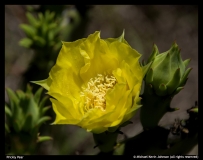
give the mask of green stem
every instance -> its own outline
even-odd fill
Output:
[[[159,96],[154,93],[151,93],[148,91],[151,90],[151,92],[153,92],[152,88],[146,85],[145,91],[142,97],[142,102],[143,106],[141,108],[140,114],[140,118],[142,125],[144,129],[151,129],[157,127],[160,120],[163,116],[164,114],[170,110],[170,105],[172,98],[171,96]]]
[[[107,132],[108,131],[98,134],[94,134],[93,132],[93,137],[96,144],[95,148],[96,147],[99,147],[100,151],[103,152],[107,153],[112,151],[114,148],[114,147],[116,144],[118,133],[119,132]]]

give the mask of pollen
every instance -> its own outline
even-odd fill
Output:
[[[106,99],[105,97],[108,90],[113,88],[117,82],[115,77],[113,76],[99,74],[95,77],[90,79],[86,86],[82,88],[81,97],[84,98],[84,111],[86,112],[91,109],[97,108],[103,110],[101,111],[105,111],[106,107]]]

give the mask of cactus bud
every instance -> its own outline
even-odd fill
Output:
[[[191,70],[190,68],[185,71],[185,70],[188,65],[190,61],[190,59],[183,61],[180,55],[180,50],[177,45],[178,44],[174,43],[169,50],[163,53],[159,54],[154,54],[154,50],[148,60],[148,62],[149,62],[153,61],[151,67],[151,68],[146,75],[146,83],[149,83],[153,85],[155,92],[159,93],[161,84],[165,84],[167,88],[167,92],[164,94],[160,95],[158,94],[159,96],[163,96],[171,94],[179,87],[183,87],[184,83],[186,80],[188,75]],[[153,81],[154,82],[149,81],[149,76],[151,81],[152,79]],[[156,53],[158,53],[158,49],[156,49]],[[153,70],[153,74],[152,76],[152,72]]]
[[[145,87],[142,101],[143,106],[141,109],[141,122],[144,128],[144,129],[148,129],[153,128],[157,126],[159,121],[166,112],[174,111],[177,109],[171,109],[170,104],[173,97],[175,95],[181,91],[186,83],[189,74],[191,70],[191,68],[186,69],[190,61],[190,59],[183,61],[180,55],[180,50],[177,44],[174,42],[169,50],[160,54],[156,45],[153,46],[153,51],[147,61],[148,63],[152,63],[144,79],[145,83]]]

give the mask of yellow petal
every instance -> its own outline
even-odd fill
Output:
[[[51,78],[50,77],[44,80],[36,81],[30,81],[33,83],[37,84],[41,86],[47,90],[49,90],[50,86],[52,82]]]
[[[70,98],[72,97],[67,97],[57,93],[53,93],[50,95],[62,104],[62,105],[66,107],[67,110],[70,110],[70,113],[74,119],[79,119],[81,120],[84,114],[84,111],[81,111],[82,108],[80,108],[80,104],[81,105],[79,101],[75,99]]]
[[[112,43],[109,45],[112,55],[113,53],[116,58],[117,56],[117,58],[120,63],[120,65],[123,60],[130,66],[130,67],[132,71],[136,76],[137,74],[137,78],[139,79],[142,79],[142,68],[141,68],[139,63],[139,59],[141,56],[141,54],[137,52],[137,51],[133,49],[128,45],[127,44],[116,41]]]
[[[109,119],[113,120],[112,121],[111,125],[108,127],[113,127],[118,125],[123,119],[125,115],[127,110],[131,107],[132,99],[131,91],[129,90],[125,92],[125,93],[119,101],[119,102],[114,111],[114,113],[109,116]]]
[[[113,89],[109,90],[108,92],[107,90],[106,97],[106,111],[109,112],[116,108],[120,100],[124,95],[126,91],[126,83],[119,83],[121,84],[116,84]]]
[[[121,68],[117,68],[115,71],[114,69],[112,73],[113,75],[116,79],[118,83],[124,83],[122,84],[126,83],[126,81],[124,77],[122,77],[122,72]]]
[[[89,81],[89,79],[94,77],[98,74],[102,74],[106,72],[107,73],[111,74],[112,70],[116,69],[117,68],[119,63],[115,56],[113,55],[109,49],[109,47],[105,41],[100,39],[99,33],[96,32],[96,33],[88,37],[86,41],[80,46],[80,52],[81,54],[84,58],[85,65],[81,68],[80,73],[81,78],[82,78],[85,83]]]
[[[139,96],[139,94],[138,92],[133,101],[134,102],[133,106],[128,109],[122,122],[121,123],[121,124],[129,120],[134,116],[137,111],[142,105],[138,104],[141,99]]]
[[[84,39],[81,39],[74,42],[62,42],[63,44],[57,59],[56,64],[62,68],[67,69],[72,68],[73,72],[75,72],[75,74],[78,74],[80,70],[81,67],[84,66],[84,60],[80,53],[79,46],[83,43]]]
[[[87,129],[88,133],[89,132],[91,131],[92,133],[99,134],[106,131],[108,128],[102,127],[101,128]]]
[[[69,106],[64,106],[63,104],[56,100],[52,98],[50,98],[50,99],[52,103],[53,109],[56,114],[56,118],[53,124],[77,124],[80,120],[81,119],[77,119],[72,115],[72,111],[71,108],[72,104],[71,100],[67,99],[66,104],[69,104]]]
[[[111,43],[115,41],[118,41],[126,44],[129,45],[128,43],[124,38],[124,30],[122,34],[120,37],[116,38],[109,38],[105,39],[106,42],[110,44]]]
[[[136,76],[132,71],[129,65],[124,61],[122,61],[121,66],[122,73],[122,77],[126,80],[129,88],[130,89],[132,90],[135,85],[136,84],[140,84],[140,83]]]
[[[82,80],[81,80],[79,75],[75,74],[71,68],[69,68],[65,69],[60,67],[56,65],[55,65],[50,73],[50,77],[52,78],[52,83],[51,85],[48,93],[51,95],[53,94],[51,93],[57,93],[62,95],[66,97],[70,97],[72,98],[79,99],[80,97],[81,88],[82,84]]]

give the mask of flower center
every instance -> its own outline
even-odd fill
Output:
[[[81,92],[81,97],[84,97],[84,102],[85,100],[84,107],[84,111],[86,112],[91,109],[95,108],[99,108],[103,111],[105,111],[106,105],[106,101],[105,97],[108,90],[113,88],[116,83],[116,78],[113,76],[107,76],[109,75],[104,76],[101,74],[99,74],[95,77],[90,79],[88,83],[87,82],[87,87],[83,88],[82,87],[83,92]]]

